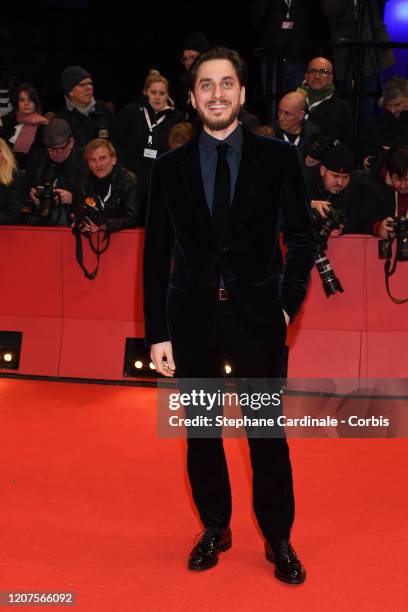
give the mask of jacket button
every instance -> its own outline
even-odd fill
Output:
[[[230,251],[230,247],[229,246],[226,246],[222,247],[221,251],[222,253],[226,253]]]

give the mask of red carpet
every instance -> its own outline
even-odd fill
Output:
[[[222,556],[219,566],[202,574],[187,572],[186,557],[200,527],[185,490],[184,441],[156,438],[155,391],[150,389],[0,379],[1,466],[0,545],[0,591],[76,592],[76,607],[40,607],[48,610],[109,611],[272,610],[279,611],[401,611],[407,608],[408,531],[407,526],[408,493],[407,440],[299,439],[290,441],[297,503],[297,516],[292,542],[307,566],[308,578],[304,586],[286,586],[273,578],[273,567],[262,557],[262,542],[251,514],[248,460],[245,440],[226,440],[234,499],[233,527],[234,547]],[[22,605],[21,610],[37,609]]]

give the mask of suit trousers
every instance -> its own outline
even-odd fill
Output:
[[[177,343],[177,325],[173,331],[172,338],[176,369],[176,375],[180,378],[222,378],[225,359],[233,365],[233,378],[277,378],[281,376],[286,334],[286,325],[280,303],[273,309],[268,324],[252,321],[240,308],[238,304],[232,300],[217,302],[213,328],[206,331],[205,336],[199,332],[200,342],[194,345],[193,338],[189,346],[185,342]],[[294,498],[291,465],[286,437],[248,437],[253,478],[252,482],[254,511],[262,533],[267,541],[272,542],[289,538],[294,516]],[[191,436],[187,437],[187,467],[193,498],[204,527],[226,528],[231,520],[231,492],[227,465],[221,435],[217,437],[199,438]]]

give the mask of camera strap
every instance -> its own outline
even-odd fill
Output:
[[[76,243],[76,259],[85,276],[89,280],[94,280],[98,274],[100,261],[100,257],[108,248],[110,241],[110,234],[101,230],[97,231],[97,245],[93,244],[92,235],[88,236],[88,240],[92,251],[95,253],[97,262],[95,269],[91,272],[88,271],[83,262],[83,255],[82,234],[78,229],[74,232]],[[102,242],[106,243],[101,249],[100,242],[100,234],[103,234]]]
[[[387,293],[391,300],[396,304],[402,304],[408,302],[408,298],[404,299],[397,298],[392,295],[390,290],[389,281],[390,278],[395,272],[399,254],[399,246],[397,245],[396,253],[394,259],[394,261],[391,268],[391,258],[386,260],[384,266],[385,274],[385,278]]]

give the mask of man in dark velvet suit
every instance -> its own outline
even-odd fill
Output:
[[[295,147],[286,143],[244,132],[238,122],[237,116],[245,97],[245,68],[239,54],[224,48],[215,48],[199,56],[190,72],[192,101],[203,123],[203,130],[196,140],[160,158],[154,165],[146,230],[144,263],[146,340],[151,346],[151,357],[159,374],[170,377],[175,374],[180,378],[221,378],[224,353],[232,360],[235,377],[270,378],[280,377],[287,323],[295,317],[305,296],[310,271],[314,264],[316,244],[300,166]],[[266,558],[275,564],[275,576],[288,583],[302,583],[306,573],[289,541],[294,515],[292,475],[286,438],[248,438],[253,475],[254,510],[265,541]],[[202,537],[190,554],[188,566],[193,570],[205,570],[217,564],[219,552],[231,547],[231,497],[227,466],[221,436],[199,438],[188,435],[187,465],[193,497],[205,529]],[[287,248],[284,266],[279,241],[282,227]]]

